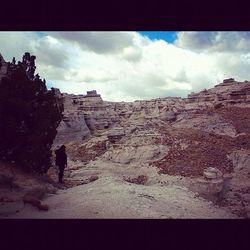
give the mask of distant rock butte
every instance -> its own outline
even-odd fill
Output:
[[[66,143],[68,156],[71,160],[72,168],[78,168],[71,177],[80,182],[82,178],[87,178],[92,175],[105,176],[115,175],[132,179],[143,174],[148,178],[148,185],[153,185],[159,179],[176,178],[180,175],[184,186],[208,199],[219,202],[239,216],[250,217],[249,197],[250,153],[250,81],[238,82],[230,77],[212,88],[188,95],[187,98],[173,97],[160,98],[130,102],[113,102],[103,101],[100,95],[93,91],[88,91],[86,95],[73,95],[63,94],[65,107],[63,120],[58,129],[57,142]]]
[[[103,101],[100,95],[95,90],[89,91],[84,95],[62,94],[64,102],[64,117],[59,126],[57,135],[54,141],[55,146],[73,141],[81,141],[89,136],[99,130],[121,127],[128,128],[127,125],[136,126],[138,130],[139,127],[150,121],[159,119],[166,122],[171,123],[183,119],[188,112],[193,114],[209,108],[215,108],[235,106],[240,107],[250,107],[250,81],[238,82],[232,78],[228,78],[213,88],[207,90],[205,89],[197,93],[190,93],[187,98],[173,97],[159,98],[155,99],[130,102],[115,102]]]

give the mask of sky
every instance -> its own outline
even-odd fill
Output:
[[[62,93],[84,94],[89,90],[96,90],[107,101],[130,101],[151,99],[161,97],[176,96],[185,97],[191,92],[196,92],[206,88],[210,88],[228,78],[234,78],[239,81],[250,80],[249,74],[250,64],[250,32],[208,32],[148,31],[119,32],[0,32],[0,52],[6,61],[11,61],[13,57],[21,61],[23,53],[28,52],[36,56],[36,71],[41,77],[46,79],[48,89],[52,87],[59,88]]]

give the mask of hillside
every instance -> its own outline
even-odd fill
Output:
[[[250,81],[238,82],[233,79],[227,79],[213,88],[196,93],[192,93],[186,98],[173,98],[169,97],[150,100],[130,102],[111,102],[103,101],[100,95],[93,91],[88,91],[86,95],[76,95],[62,94],[64,105],[63,118],[58,127],[53,149],[57,148],[60,144],[65,144],[69,160],[64,186],[57,186],[58,192],[44,200],[50,207],[49,211],[41,212],[27,206],[21,211],[8,217],[21,218],[249,218],[250,214],[250,99]],[[56,182],[56,167],[49,169],[47,176]]]

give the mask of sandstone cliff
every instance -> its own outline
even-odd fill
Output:
[[[161,98],[131,102],[107,102],[95,91],[88,91],[83,95],[63,94],[64,111],[63,118],[58,127],[54,145],[65,144],[68,156],[68,168],[66,168],[64,185],[59,187],[56,195],[45,198],[45,202],[51,207],[48,212],[39,212],[27,207],[19,213],[9,216],[15,218],[250,218],[250,202],[249,198],[250,186],[250,120],[249,81],[238,82],[233,79],[226,79],[221,83],[217,84],[214,88],[190,94],[187,98]],[[57,181],[57,168],[49,168],[48,175],[52,180]]]
[[[115,175],[132,178],[142,174],[149,177],[147,184],[160,182],[168,176],[181,176],[183,185],[207,198],[229,207],[237,214],[246,216],[249,211],[249,182],[250,168],[243,162],[240,168],[235,158],[241,151],[241,156],[249,160],[250,150],[250,98],[249,91],[250,81],[238,82],[233,79],[225,79],[222,83],[217,84],[214,88],[191,94],[186,98],[161,98],[142,101],[128,102],[105,102],[96,92],[90,91],[91,95],[73,96],[66,95],[74,106],[73,117],[84,117],[82,133],[88,135],[76,141],[72,140],[68,144],[68,153],[73,165],[71,175],[72,180],[79,182],[92,175],[104,176]],[[218,170],[222,173],[221,177],[209,179],[205,176],[214,176],[206,173],[209,168]],[[233,199],[234,194],[238,197]]]

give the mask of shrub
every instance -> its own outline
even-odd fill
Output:
[[[20,61],[17,65],[14,63],[7,63],[8,67],[7,73],[0,78],[0,158],[10,161],[14,161],[23,169],[41,173],[45,173],[50,166],[51,146],[57,133],[56,129],[62,118],[63,104],[55,89],[48,91],[45,84],[45,80],[41,80],[38,74],[34,76],[35,65],[34,64],[35,57],[30,55],[29,53],[25,53],[22,64]],[[2,64],[5,63],[1,58]]]

